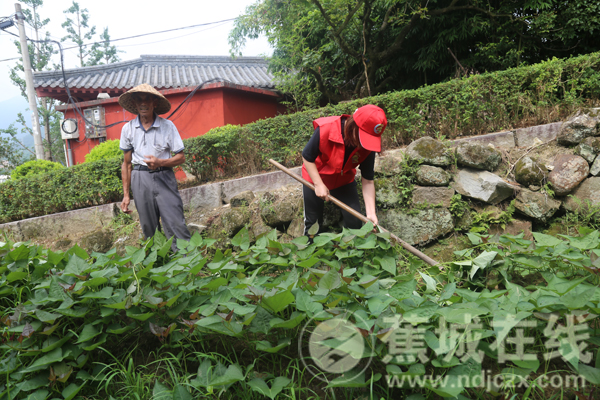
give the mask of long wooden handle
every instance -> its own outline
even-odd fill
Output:
[[[418,257],[430,265],[434,266],[439,264],[439,263],[418,250],[381,226],[377,225],[382,231],[390,233],[390,237],[412,254]],[[354,216],[364,222],[371,222],[368,218],[334,197],[330,193],[328,197],[331,202]],[[300,182],[314,191],[315,189],[314,185],[296,174],[295,174],[285,167],[272,159],[267,160],[273,165],[293,178]]]

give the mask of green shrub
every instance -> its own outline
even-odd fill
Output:
[[[123,157],[123,151],[119,148],[120,140],[116,139],[103,142],[92,149],[89,153],[85,155],[85,162],[89,162],[112,158]]]
[[[239,127],[229,127],[226,134],[222,134],[219,128],[209,131],[206,135],[184,140],[187,161],[182,167],[199,178],[206,179],[212,176],[206,173],[218,165],[214,153],[227,160],[242,157],[251,148],[255,153],[245,161],[247,170],[273,169],[267,161],[272,158],[287,166],[299,165],[301,161],[301,151],[313,132],[312,121],[322,116],[350,114],[357,108],[366,104],[375,104],[385,109],[389,125],[384,137],[384,144],[389,147],[398,147],[424,136],[452,138],[500,131],[517,127],[556,122],[566,117],[577,107],[598,104],[600,97],[600,52],[564,60],[554,59],[539,64],[492,73],[487,73],[411,90],[399,91],[302,112],[265,119]]]
[[[115,158],[80,164],[72,167],[52,170],[44,175],[35,175],[19,180],[10,180],[0,184],[0,222],[7,222],[98,205],[114,202],[122,199],[121,160]]]
[[[59,163],[41,159],[39,160],[32,160],[25,163],[15,168],[11,173],[11,179],[16,180],[37,175],[45,174],[51,171],[65,168]]]
[[[204,135],[184,140],[186,160],[182,167],[191,173],[198,179],[206,180],[218,177],[235,175],[243,172],[248,173],[256,172],[256,164],[260,165],[260,161],[253,146],[248,141],[248,131],[243,127],[232,125],[227,125],[222,127],[214,128]]]

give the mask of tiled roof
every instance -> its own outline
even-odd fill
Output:
[[[105,65],[87,67],[65,70],[68,85],[70,89],[83,89],[87,91],[101,91],[107,89],[126,90],[142,83],[147,83],[158,89],[166,89],[196,86],[205,81],[229,82],[239,85],[270,90],[274,89],[273,77],[267,70],[268,63],[265,59],[257,57],[243,57],[235,58],[220,56],[178,56],[156,55],[143,55],[138,59]],[[64,88],[61,70],[48,72],[34,72],[34,85],[36,89]]]

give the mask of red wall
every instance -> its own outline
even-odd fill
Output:
[[[276,95],[269,92],[258,90],[240,90],[239,88],[217,87],[199,91],[170,118],[178,129],[182,138],[185,139],[201,135],[213,128],[229,124],[242,125],[261,119],[276,116],[279,110]],[[94,147],[99,144],[99,139],[85,139],[85,124],[82,118],[73,110],[72,106],[64,106],[65,118],[74,118],[78,120],[79,132],[79,141],[73,140],[67,140],[67,146],[71,147],[74,165],[85,161],[85,156]],[[125,120],[132,120],[137,116],[124,110],[118,103],[117,97],[103,100],[98,100],[78,103],[82,113],[84,109],[100,105],[104,107],[106,125]],[[176,89],[162,92],[172,104],[170,112],[161,116],[165,118],[181,104],[190,92],[189,89]],[[124,122],[107,129],[106,140],[119,139]],[[184,174],[178,174],[178,178],[183,178]]]

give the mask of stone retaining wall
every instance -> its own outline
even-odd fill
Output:
[[[94,207],[27,219],[4,224],[0,224],[0,229],[10,240],[21,241],[33,239],[53,239],[61,237],[84,235],[102,228],[109,224],[112,218],[120,212],[118,202]],[[221,182],[208,184],[186,189],[180,191],[185,208],[196,210],[213,209],[229,202],[232,197],[249,190],[256,192],[272,190],[291,184],[301,184],[282,172],[278,171]],[[546,142],[556,138],[562,123],[558,122],[550,124],[472,137],[468,137],[455,140],[451,146],[457,146],[461,143],[468,142],[480,142],[493,145],[499,148],[506,148],[530,146],[536,137],[541,141]],[[292,169],[294,173],[300,174],[300,166]],[[135,212],[135,205],[133,200],[131,206]]]

